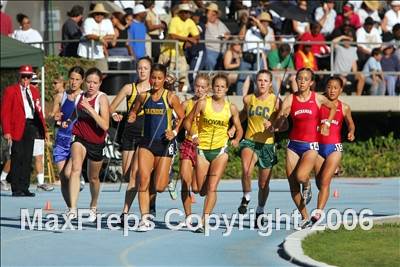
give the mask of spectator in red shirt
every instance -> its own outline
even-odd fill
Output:
[[[1,10],[3,5],[0,2],[0,22],[1,20],[0,27],[0,34],[2,35],[11,36],[12,32],[13,34],[13,29],[12,20],[10,16]]]
[[[314,55],[311,51],[311,44],[304,44],[302,49],[300,49],[296,52],[294,56],[295,62],[295,66],[296,70],[298,70],[304,68],[309,68],[313,70],[313,71],[317,71],[318,67],[316,59]]]
[[[343,7],[342,12],[343,10],[342,14],[337,15],[335,23],[335,28],[338,28],[342,26],[346,17],[349,21],[350,25],[357,29],[361,27],[362,26],[360,18],[354,11],[354,6],[350,3],[346,3]]]
[[[311,32],[306,32],[302,35],[300,36],[299,41],[301,41],[321,42],[322,43],[315,44],[311,44],[311,50],[314,55],[319,56],[323,56],[330,53],[330,47],[326,45],[326,41],[324,35],[320,33],[321,31],[321,25],[318,23],[312,23],[311,26]],[[303,49],[303,45],[300,45],[299,49]]]

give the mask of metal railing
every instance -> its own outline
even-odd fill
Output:
[[[330,47],[330,51],[329,55],[330,59],[330,70],[319,70],[315,72],[315,74],[328,75],[343,74],[338,72],[333,69],[334,65],[334,55],[335,45],[339,45],[344,42],[320,41],[261,41],[227,40],[215,39],[217,40],[200,40],[199,43],[216,43],[220,44],[220,51],[222,54],[225,50],[224,46],[227,46],[232,43],[236,43],[247,44],[256,43],[257,47],[254,49],[261,52],[263,51],[262,47],[266,44],[282,44],[284,43],[292,45],[311,44],[322,44]],[[159,40],[145,39],[147,40],[125,39],[117,39],[117,42],[129,42],[150,43],[173,44],[175,47],[175,51],[179,51],[179,45],[180,41],[171,39]],[[240,74],[256,74],[260,69],[260,56],[257,56],[256,69],[254,70],[220,70],[225,73]],[[76,43],[81,41],[79,40],[58,40],[54,41],[48,41],[29,43],[30,44],[41,44]],[[129,74],[136,73],[136,70],[108,70],[104,73],[113,74]],[[87,49],[87,54],[91,54],[88,59],[94,59],[94,49],[97,41],[91,40],[85,42],[90,42],[91,53],[89,53],[89,46]],[[369,45],[381,45],[385,43],[369,42],[353,42],[345,41],[353,45],[358,45],[362,44]],[[208,70],[194,71],[190,70],[186,73],[209,73],[215,70]],[[382,71],[384,75],[400,75],[400,72]],[[176,67],[173,71],[176,77],[179,77],[180,72],[179,68]],[[175,62],[178,63],[179,52],[175,52]],[[296,73],[296,70],[287,70],[288,75]],[[273,70],[272,73],[280,73],[286,70]],[[345,75],[355,75],[355,73],[351,72]],[[291,51],[291,55],[294,56],[294,51]],[[362,70],[358,70],[358,72],[362,72]],[[371,75],[371,72],[367,73]],[[399,46],[400,44],[395,44]],[[400,49],[398,46],[397,49]]]

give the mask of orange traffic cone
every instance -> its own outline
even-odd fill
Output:
[[[51,202],[50,201],[46,201],[44,209],[46,211],[53,211],[51,204]]]
[[[335,198],[339,198],[339,193],[337,189],[335,189],[333,193],[333,197]]]
[[[190,194],[191,199],[191,203],[193,204],[196,203],[195,195],[192,191]]]

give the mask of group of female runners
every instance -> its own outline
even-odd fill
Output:
[[[263,214],[269,191],[269,183],[273,167],[277,162],[274,133],[288,130],[287,117],[291,117],[293,126],[289,135],[289,141],[286,152],[286,169],[292,198],[302,216],[301,227],[305,227],[318,220],[328,198],[330,182],[340,161],[342,150],[340,137],[343,118],[347,121],[349,132],[347,138],[354,141],[354,127],[349,106],[338,100],[344,84],[340,78],[332,77],[327,83],[325,96],[313,92],[314,75],[311,69],[300,69],[296,76],[298,92],[288,95],[282,102],[272,89],[272,73],[266,70],[259,71],[256,76],[256,89],[254,94],[246,95],[243,99],[244,109],[240,111],[225,97],[229,87],[227,75],[217,73],[210,82],[208,75],[198,74],[194,81],[194,97],[181,103],[178,97],[166,85],[167,71],[165,66],[152,63],[150,58],[142,58],[137,62],[138,81],[124,86],[110,105],[105,94],[99,91],[102,75],[98,69],[90,69],[84,74],[82,68],[74,67],[69,71],[69,90],[56,97],[53,111],[59,126],[53,154],[59,168],[62,184],[62,194],[68,207],[67,215],[70,219],[77,218],[77,204],[79,193],[79,182],[83,161],[87,156],[91,198],[89,220],[94,221],[96,217],[96,210],[100,187],[99,174],[103,159],[102,152],[110,118],[118,122],[124,118],[115,111],[120,103],[126,98],[128,110],[127,119],[122,136],[123,172],[129,179],[121,219],[127,214],[137,193],[141,216],[138,231],[146,231],[151,229],[147,219],[154,202],[156,192],[163,192],[168,184],[172,160],[178,149],[176,139],[179,131],[185,131],[185,137],[179,148],[182,185],[181,196],[186,216],[191,216],[191,192],[205,196],[202,219],[196,232],[204,232],[205,218],[212,213],[216,203],[218,185],[228,163],[228,145],[239,147],[242,164],[242,183],[243,195],[238,211],[245,214],[250,203],[251,177],[254,167],[258,165],[258,202],[256,212],[257,226],[262,222],[257,219]],[[317,213],[310,219],[306,207],[311,197],[310,174],[315,168],[317,185],[319,189]],[[244,137],[241,123],[247,119],[247,127]],[[81,85],[86,82],[86,91],[82,92]],[[192,223],[186,219],[185,224]]]

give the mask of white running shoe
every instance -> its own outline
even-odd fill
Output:
[[[76,219],[77,219],[77,209],[75,208],[69,208],[67,212],[66,211],[66,216],[70,221]]]
[[[305,229],[311,227],[312,225],[310,220],[308,219],[304,219],[300,222],[299,226],[301,229]]]
[[[151,227],[149,223],[146,224],[145,221],[141,221],[139,224],[137,229],[135,230],[138,232],[146,232],[152,229],[151,228]]]
[[[89,211],[89,216],[87,220],[90,222],[95,222],[97,218],[97,208],[95,207],[91,207]]]

